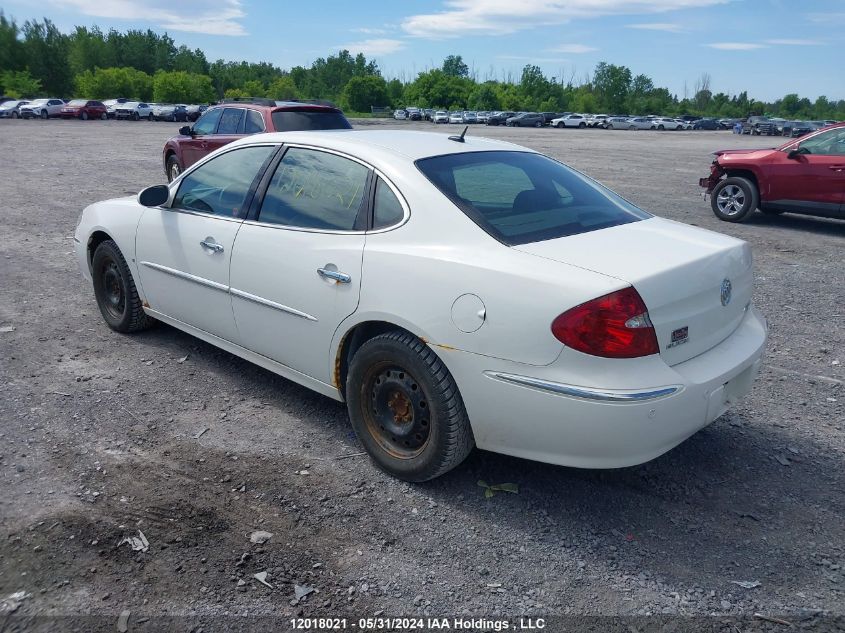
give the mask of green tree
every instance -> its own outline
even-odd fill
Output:
[[[468,66],[463,61],[462,57],[459,55],[450,55],[445,58],[442,67],[443,73],[449,76],[456,77],[468,77],[469,71]]]
[[[209,75],[209,64],[203,51],[199,49],[191,50],[182,44],[174,53],[172,66],[173,70],[205,75]]]
[[[124,68],[99,68],[94,71],[85,71],[75,77],[76,94],[84,98],[103,99],[121,97],[142,101],[148,101],[152,99],[153,91],[153,78],[148,74],[133,68],[122,67]]]
[[[405,88],[404,84],[398,79],[394,78],[387,82],[387,93],[390,106],[401,107]]]
[[[595,69],[592,84],[601,106],[609,112],[620,112],[625,109],[626,100],[630,91],[632,80],[631,70],[626,67],[600,62]]]
[[[183,71],[158,71],[153,78],[153,101],[168,103],[204,103],[214,100],[215,93],[210,76],[190,73]]]
[[[0,11],[0,69],[5,70],[24,70],[26,66],[26,54],[23,44],[20,40],[20,30],[14,19],[7,19],[1,9]]]
[[[370,75],[352,77],[347,83],[342,94],[342,103],[354,112],[369,112],[372,106],[383,106],[388,104],[387,85],[383,77]]]
[[[62,34],[50,20],[45,19],[42,23],[34,20],[25,22],[22,30],[24,38],[23,42],[28,68],[32,75],[41,82],[44,90],[52,95],[59,96],[69,95],[72,90],[73,82],[68,59],[68,37]]]
[[[284,100],[297,99],[300,97],[299,92],[291,76],[289,75],[282,75],[273,81],[268,88],[266,94],[267,97],[275,100]]]
[[[16,98],[28,97],[29,98],[38,96],[41,91],[41,82],[35,78],[26,70],[20,71],[7,70],[0,73],[0,93]]]
[[[473,109],[477,110],[488,111],[501,109],[499,96],[495,88],[495,82],[485,82],[472,89],[468,99],[468,106]]]

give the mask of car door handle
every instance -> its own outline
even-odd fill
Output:
[[[212,240],[206,239],[207,240],[200,241],[200,245],[205,248],[215,253],[220,253],[224,251],[224,247],[220,244],[219,244]]]
[[[339,283],[351,283],[351,276],[345,273],[337,271],[324,268],[318,268],[317,272],[320,276],[324,278],[333,280]]]

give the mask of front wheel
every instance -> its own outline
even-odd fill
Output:
[[[88,120],[89,117],[88,116],[87,112],[83,111],[80,116],[80,119],[84,121]]]
[[[99,118],[104,121],[107,120],[108,117],[106,112],[102,112]]]
[[[42,110],[40,113],[40,117],[43,121],[44,120],[48,119],[48,113],[46,110]]]
[[[168,182],[171,182],[177,178],[178,178],[181,173],[181,166],[178,160],[175,155],[170,155],[167,160],[167,176]]]
[[[582,122],[580,123],[579,124],[579,128],[584,128],[586,127],[586,123]]]
[[[565,127],[563,123],[564,122],[558,122],[556,125],[557,128],[563,128]]]
[[[137,121],[141,118],[140,117],[138,112],[134,112],[132,116],[133,121]]]
[[[711,199],[711,207],[715,215],[721,220],[731,222],[742,222],[756,209],[759,203],[759,194],[757,188],[753,182],[745,178],[739,177],[730,177],[719,182],[712,192]]]
[[[101,313],[108,326],[117,332],[128,333],[142,330],[151,326],[155,321],[145,313],[130,271],[122,254],[114,241],[106,240],[97,247],[92,259],[92,277],[96,300]]]
[[[543,127],[542,126],[543,124],[539,121],[537,122],[536,122],[534,126],[537,128]]]
[[[364,343],[357,351],[351,361],[346,386],[347,403],[352,426],[367,452],[379,468],[400,479],[412,482],[422,482],[438,477],[460,464],[473,448],[474,442],[468,418],[457,386],[452,376],[431,348],[410,333],[397,330],[380,335]]]

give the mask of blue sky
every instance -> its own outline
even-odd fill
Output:
[[[582,81],[600,61],[627,65],[635,74],[644,73],[679,96],[692,95],[702,73],[710,74],[712,91],[734,93],[747,89],[756,99],[773,100],[793,91],[813,99],[821,95],[845,100],[845,0],[408,0],[292,2],[288,0],[49,0],[37,4],[27,0],[7,0],[1,8],[19,21],[47,16],[65,31],[78,24],[96,24],[104,29],[149,28],[168,33],[180,44],[202,48],[210,59],[268,61],[285,68],[306,64],[344,48],[375,58],[385,76],[410,80],[419,72],[440,65],[447,54],[460,54],[480,79],[518,77],[524,64],[539,64],[547,75]]]

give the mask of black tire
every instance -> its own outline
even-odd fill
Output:
[[[155,117],[154,117],[153,113],[150,113],[147,118],[150,122],[154,122],[155,121]]]
[[[614,125],[611,123],[606,125],[605,129],[609,129],[612,130],[614,129]]]
[[[556,127],[560,129],[565,127],[564,123],[562,122],[558,122],[556,125]]]
[[[87,112],[83,111],[80,115],[80,119],[84,121],[88,120],[89,117],[88,116]]]
[[[132,119],[135,121],[137,121],[141,118],[140,117],[138,112],[134,112],[132,115]]]
[[[661,131],[665,130],[665,128],[663,124],[661,124],[657,126],[657,129]]]
[[[108,119],[107,113],[103,112],[100,116],[99,118],[104,121]]]
[[[581,122],[580,124],[579,122],[579,128],[584,128],[586,127],[586,123],[585,122]]]
[[[534,126],[534,127],[539,128],[543,126],[542,122],[538,121],[537,121]]]
[[[40,113],[40,118],[44,120],[47,120],[48,118],[48,114],[47,110],[42,110]]]
[[[150,327],[155,321],[144,312],[130,271],[122,254],[114,241],[106,240],[98,245],[92,259],[92,274],[95,297],[102,316],[109,327],[117,332],[128,333],[139,331]]]
[[[468,418],[457,385],[446,367],[429,347],[410,333],[397,330],[380,335],[365,342],[356,352],[350,363],[346,386],[347,405],[352,426],[374,463],[384,471],[400,479],[411,482],[422,482],[436,478],[460,464],[472,450],[474,442]]]
[[[721,220],[736,223],[744,221],[759,206],[759,193],[755,184],[751,181],[742,177],[729,177],[719,182],[711,193],[711,207],[715,215]]]
[[[15,119],[19,118],[19,116],[18,112],[14,111],[13,111],[11,115],[11,118]]]
[[[182,168],[180,163],[175,155],[171,154],[168,158],[166,163],[167,169],[167,178],[168,182],[171,182],[177,178],[181,174]]]

